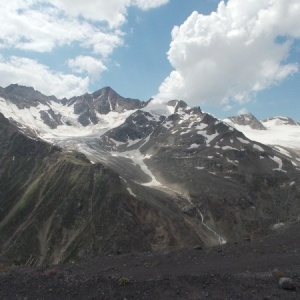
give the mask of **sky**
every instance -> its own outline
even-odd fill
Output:
[[[250,112],[260,119],[279,115],[288,116],[300,122],[300,0],[229,0],[225,1],[213,0],[37,0],[11,0],[0,2],[0,75],[0,86],[5,87],[14,83],[33,87],[46,95],[54,95],[59,98],[81,95],[87,92],[93,92],[105,86],[110,86],[122,96],[144,100],[154,97],[165,101],[175,99],[185,100],[190,106],[200,106],[202,110],[209,112],[220,118]]]

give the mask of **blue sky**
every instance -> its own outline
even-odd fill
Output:
[[[251,112],[260,119],[278,115],[286,115],[300,122],[300,76],[299,72],[300,52],[300,0],[263,0],[259,1],[241,0],[216,1],[210,0],[110,0],[110,2],[103,0],[12,0],[1,4],[0,63],[0,86],[4,87],[12,83],[17,83],[33,87],[47,95],[53,94],[60,98],[72,96],[94,91],[104,86],[110,86],[123,96],[147,100],[153,96],[164,100],[175,99],[183,99],[192,106],[198,106],[220,118],[244,112]]]

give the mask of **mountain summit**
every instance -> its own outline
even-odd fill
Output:
[[[266,144],[283,153],[287,154],[287,157],[296,157],[300,152],[300,128],[299,124],[290,118],[281,116],[273,117],[267,119],[263,121],[259,121],[251,114],[247,114],[228,118],[223,120],[223,121],[232,126],[236,129],[244,133],[249,139],[262,143]]]
[[[229,117],[228,119],[234,123],[234,124],[246,126],[248,125],[249,126],[253,129],[260,130],[266,130],[266,129],[260,121],[256,119],[256,117],[250,113],[246,114],[242,114],[237,116]]]
[[[184,101],[173,100],[165,103],[156,98],[146,102],[122,97],[108,87],[91,94],[60,100],[42,95],[32,89],[18,86],[1,89],[0,105],[1,117],[0,177],[1,215],[0,226],[1,254],[19,258],[24,263],[33,253],[40,263],[76,260],[117,252],[147,251],[198,245],[212,246],[247,238],[254,238],[269,233],[280,223],[296,220],[300,214],[300,159],[296,152],[292,155],[283,148],[271,147],[248,137],[249,132],[268,133],[270,121],[261,123],[266,129],[262,128],[254,117],[249,115],[221,121],[197,107],[192,109]],[[248,128],[244,135],[238,128]]]

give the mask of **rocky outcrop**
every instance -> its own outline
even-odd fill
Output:
[[[120,113],[126,110],[133,110],[141,108],[146,105],[145,103],[135,99],[125,98],[122,97],[109,87],[105,87],[97,91],[92,94],[86,94],[82,96],[72,98],[65,103],[69,106],[74,105],[74,113],[78,115],[78,119],[80,123],[84,126],[91,124],[97,124],[98,120],[97,113],[105,115],[112,111]]]
[[[261,130],[266,130],[265,126],[258,120],[257,121],[256,117],[249,113],[250,114],[244,114],[236,116],[231,117],[227,118],[232,121],[234,124],[241,125],[249,125],[252,129]]]

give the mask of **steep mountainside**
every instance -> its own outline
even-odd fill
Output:
[[[159,202],[168,200],[157,193],[153,205],[137,201],[129,193],[117,174],[109,170],[101,164],[92,164],[81,154],[73,152],[65,152],[42,141],[30,139],[21,133],[0,114],[0,245],[0,255],[25,263],[31,257],[35,258],[35,263],[55,263],[72,260],[85,259],[109,253],[147,251],[159,246],[163,237],[168,238],[171,245],[177,246],[188,244],[200,243],[200,239],[188,226],[177,212]],[[159,204],[163,207],[158,210]]]
[[[132,110],[144,107],[146,103],[134,99],[124,98],[119,95],[108,87],[102,89],[92,94],[86,94],[82,96],[69,99],[58,100],[54,97],[47,97],[32,88],[20,86],[15,84],[0,90],[0,111],[7,117],[16,123],[22,125],[24,131],[46,138],[49,136],[53,137],[68,136],[84,136],[96,132],[98,133],[109,128],[120,125],[120,120],[131,114]]]
[[[123,125],[105,133],[100,141],[91,143],[91,148],[110,152],[114,159],[124,157],[129,163],[122,176],[144,185],[149,185],[155,188],[176,191],[186,200],[181,207],[185,213],[203,220],[215,233],[215,237],[217,241],[233,240],[243,236],[259,234],[263,231],[267,231],[275,224],[291,218],[297,218],[299,214],[299,191],[296,186],[299,181],[299,168],[281,154],[264,145],[249,140],[240,132],[235,130],[206,113],[202,113],[200,109],[185,107],[163,119],[156,118],[157,124],[150,135],[141,138],[128,136],[128,140],[124,140],[124,129],[133,121],[128,118]],[[149,176],[146,182],[129,174],[128,170],[136,165],[140,166]],[[116,170],[120,169],[119,165],[109,162],[109,156],[106,163]],[[86,149],[86,153],[91,160],[95,159],[94,153]],[[137,126],[140,130],[144,133],[144,128]],[[144,111],[138,115],[147,115]],[[136,192],[133,186],[131,191]]]
[[[9,120],[1,117],[0,154],[1,164],[0,175],[1,209],[0,238],[2,246],[2,253],[23,261],[31,255],[35,255],[40,263],[81,259],[118,251],[127,252],[154,250],[203,244],[209,246],[266,234],[279,224],[298,219],[300,215],[300,161],[296,155],[292,156],[250,139],[232,126],[248,127],[257,132],[268,132],[271,119],[260,124],[254,117],[247,116],[238,119],[238,126],[233,119],[223,122],[197,108],[191,108],[182,101],[173,100],[167,103],[154,99],[146,103],[135,100],[123,98],[108,87],[94,93],[70,99],[57,100],[53,97],[47,97],[29,88],[11,86],[0,91],[0,110]]]

